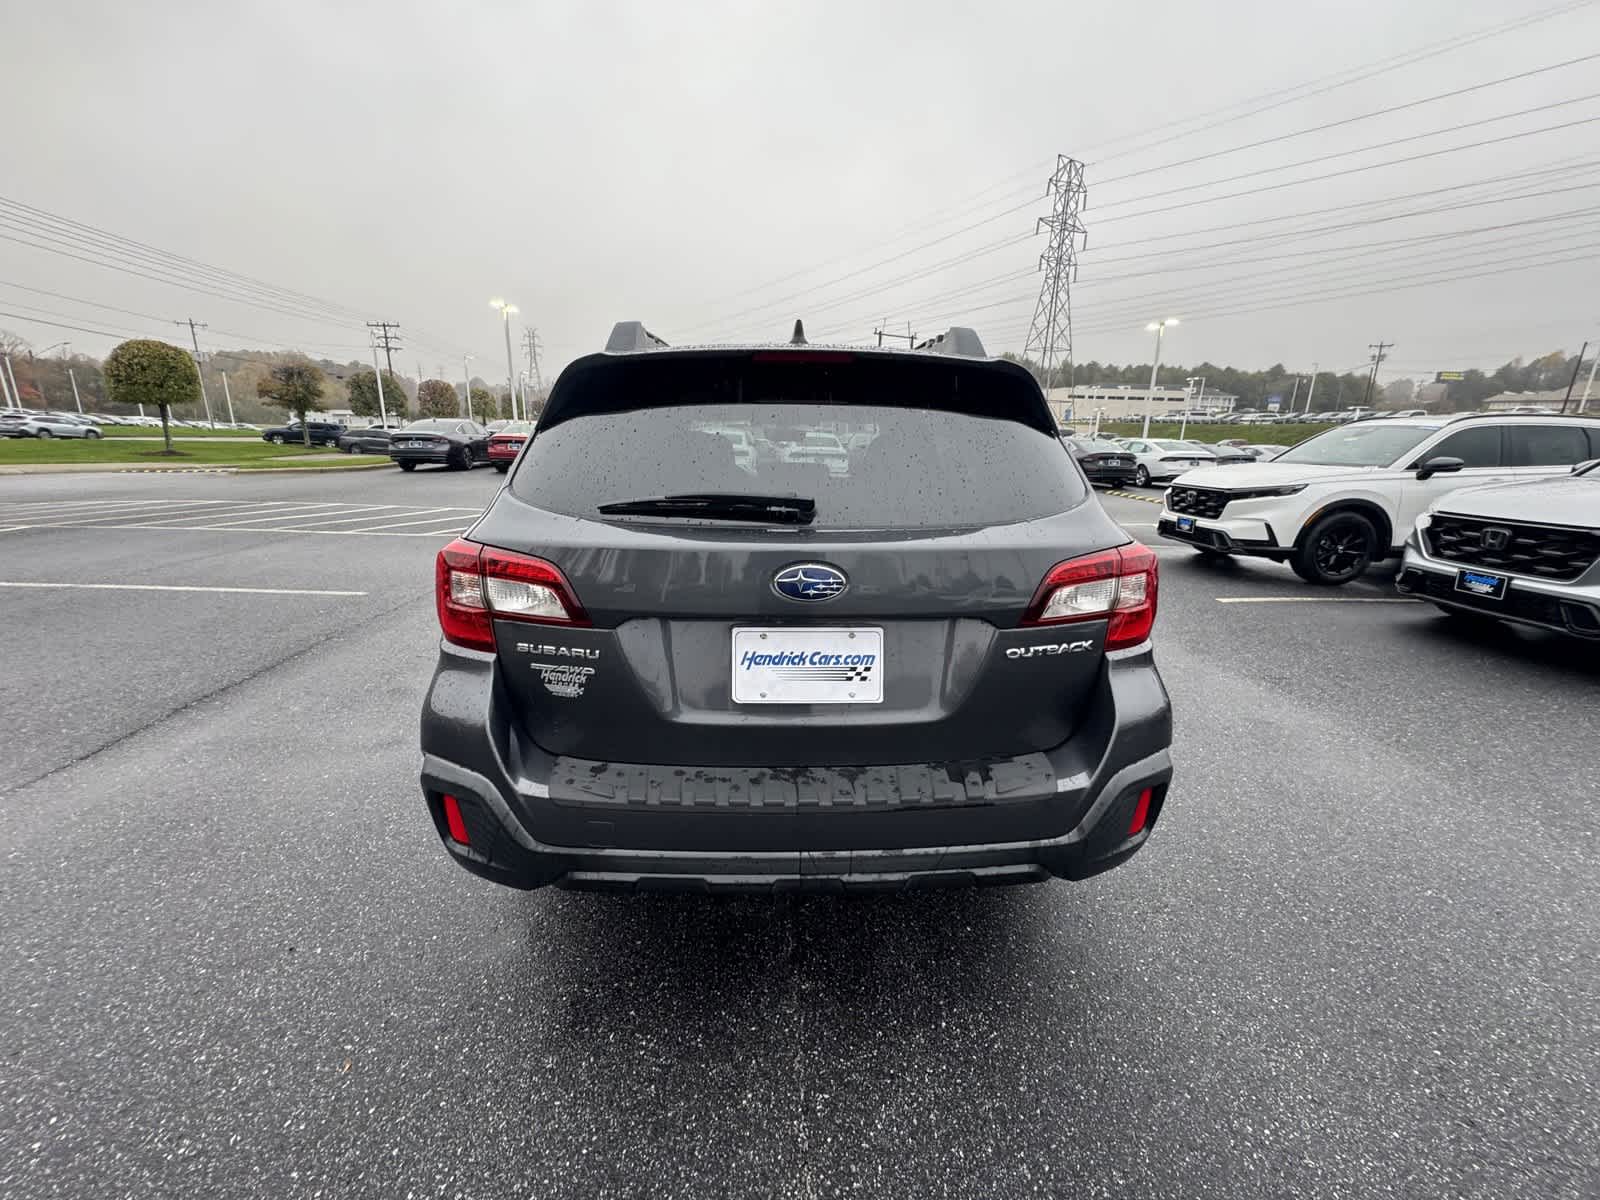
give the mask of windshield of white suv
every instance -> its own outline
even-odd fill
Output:
[[[1274,463],[1300,463],[1309,465],[1387,467],[1438,430],[1439,426],[1386,423],[1342,426],[1314,436],[1275,457]]]

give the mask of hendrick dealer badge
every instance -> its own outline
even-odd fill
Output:
[[[736,704],[825,704],[836,705],[881,703],[883,698],[883,630],[877,627],[831,628],[734,628],[731,651],[731,696]]]

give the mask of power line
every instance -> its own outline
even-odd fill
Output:
[[[1239,145],[1133,171],[1097,182],[1098,187],[1108,186],[1124,180],[1162,171],[1167,171],[1195,163],[1361,122],[1467,94],[1600,58],[1600,51],[1533,69],[1474,84],[1365,113],[1265,138]]]

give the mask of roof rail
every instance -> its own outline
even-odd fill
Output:
[[[977,333],[972,328],[955,326],[942,333],[917,344],[914,349],[949,355],[965,357],[986,358],[987,354]]]
[[[1449,423],[1475,419],[1514,417],[1530,420],[1547,420],[1553,418],[1586,418],[1592,420],[1600,417],[1600,413],[1563,412],[1533,413],[1491,412],[1454,413],[1448,417]]]
[[[668,343],[647,330],[641,321],[623,321],[615,324],[603,350],[614,353],[643,351],[667,347]]]

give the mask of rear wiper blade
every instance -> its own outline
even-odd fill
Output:
[[[597,507],[603,515],[638,515],[694,517],[798,525],[810,524],[815,518],[816,504],[813,498],[714,492],[680,494],[610,502]]]

